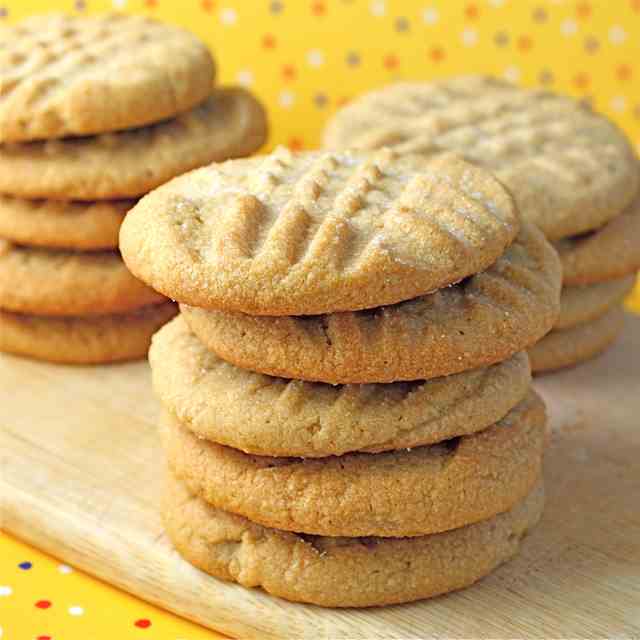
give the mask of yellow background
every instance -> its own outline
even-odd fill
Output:
[[[112,9],[141,13],[191,28],[212,47],[218,62],[220,83],[243,83],[255,91],[268,107],[271,124],[270,147],[279,142],[299,149],[316,146],[325,120],[342,103],[372,87],[403,78],[424,79],[469,72],[491,73],[528,86],[536,85],[582,97],[622,126],[640,152],[640,0],[385,0],[0,0],[0,21],[11,23],[33,13],[55,10],[92,13]],[[0,535],[0,639],[27,640],[49,635],[52,640],[111,640],[148,639],[197,640],[218,636],[157,609],[78,572],[61,572],[57,561],[9,537]],[[640,290],[636,289],[632,303],[640,311]],[[53,603],[47,610],[34,606],[41,599]],[[152,624],[145,629],[134,625],[137,620],[149,620]],[[31,568],[21,570],[19,563],[32,562]]]

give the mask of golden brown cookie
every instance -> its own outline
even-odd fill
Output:
[[[439,150],[456,151],[471,161],[492,171],[511,191],[524,218],[540,227],[548,238],[557,239],[597,228],[620,213],[631,201],[640,186],[637,163],[633,150],[623,134],[614,124],[571,99],[540,90],[525,89],[494,78],[475,76],[451,78],[430,83],[402,83],[390,85],[366,94],[339,110],[327,126],[324,137],[324,148],[335,149],[347,148],[370,149],[389,146],[403,153],[433,153]]]
[[[211,92],[215,71],[213,60],[205,44],[187,31],[140,16],[110,14],[88,17],[57,14],[32,17],[4,30],[0,58],[0,142],[56,138],[73,135],[85,135],[136,127],[168,118],[189,109],[205,99]]]
[[[531,393],[499,422],[483,431],[437,444],[413,449],[372,454],[352,453],[337,457],[310,459],[254,456],[199,438],[167,413],[164,418],[161,429],[169,467],[192,491],[218,508],[246,517],[259,524],[280,529],[329,536],[415,536],[449,530],[488,518],[511,508],[532,489],[540,473],[546,428],[545,406],[539,397]]]
[[[636,279],[635,274],[618,280],[614,280],[597,284],[563,288],[561,294],[561,310],[559,318],[553,330],[565,329],[594,320],[601,316],[614,306],[619,305],[634,288]]]
[[[216,89],[210,98],[201,105],[173,119],[138,129],[90,137],[6,145],[0,147],[0,192],[26,198],[96,200],[138,197],[179,174],[210,162],[248,155],[260,147],[266,138],[266,121],[263,108],[251,94],[240,88]]]
[[[558,316],[561,273],[557,255],[539,231],[530,225],[525,225],[513,244],[489,269],[458,284],[401,304],[360,312],[307,317],[259,317],[202,310],[182,305],[183,317],[195,334],[220,357],[240,367],[282,377],[338,383],[386,382],[428,379],[486,366],[506,359],[536,342],[552,328]]]
[[[255,455],[317,457],[343,454],[350,451],[372,452],[421,446],[480,431],[498,421],[526,396],[531,380],[527,356],[522,352],[508,360],[490,367],[426,381],[380,385],[348,385],[339,387],[323,384],[269,377],[238,368],[221,360],[205,348],[190,331],[182,318],[178,317],[156,334],[149,355],[155,391],[164,406],[184,425],[197,435]]]
[[[0,351],[52,362],[74,364],[95,364],[138,359],[146,357],[152,335],[178,312],[175,303],[167,303],[142,308],[126,314],[78,317],[53,317],[17,314],[0,310]]]
[[[393,303],[427,293],[490,266],[511,242],[519,229],[519,221],[510,196],[494,178],[450,153],[431,157],[400,157],[387,150],[369,153],[290,152],[281,148],[269,156],[212,165],[176,179],[142,199],[129,213],[121,231],[121,251],[128,266],[138,277],[171,298],[200,307],[264,315],[311,314],[368,308]]]
[[[41,315],[68,316],[123,313],[131,310],[165,301],[164,297],[145,285],[130,274],[117,251],[90,252],[59,251],[15,245],[0,239],[0,309],[22,313]]]
[[[169,476],[162,507],[162,515],[169,538],[185,559],[205,572],[224,580],[235,581],[246,587],[262,587],[266,592],[289,600],[331,607],[362,607],[400,603],[431,597],[470,585],[516,554],[526,533],[539,521],[544,505],[544,493],[541,481],[527,496],[508,511],[483,521],[443,533],[409,538],[336,538],[295,534],[261,526],[245,518],[213,508],[200,498],[191,495],[182,483]]]
[[[116,249],[118,245],[118,237],[120,226],[127,211],[134,205],[136,201],[78,202],[43,200],[29,200],[0,195],[0,237],[18,244],[51,248],[91,251],[105,249]]]
[[[528,350],[532,369],[536,373],[555,370],[576,365],[597,356],[613,343],[622,331],[624,322],[624,312],[621,306],[616,306],[601,316],[588,322],[566,329],[552,331],[539,342]]]
[[[563,283],[568,286],[588,285],[622,278],[640,270],[640,196],[625,213],[617,217],[598,230],[584,235],[562,240],[554,244],[563,265]]]

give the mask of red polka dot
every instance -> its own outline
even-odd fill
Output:
[[[276,41],[275,37],[269,34],[268,34],[263,37],[262,42],[262,47],[266,49],[274,49],[276,46]]]
[[[50,608],[52,605],[51,601],[45,600],[40,600],[35,603],[35,607],[42,609],[46,609]]]
[[[134,622],[135,626],[139,628],[145,629],[151,626],[151,621],[147,619],[139,619]]]
[[[37,636],[36,640],[53,640],[53,638],[51,636],[47,635],[40,635],[38,636]]]

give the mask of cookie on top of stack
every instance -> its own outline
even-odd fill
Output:
[[[516,553],[525,534],[539,519],[543,505],[541,462],[545,441],[545,406],[532,390],[527,350],[557,321],[561,277],[558,257],[538,229],[521,222],[509,193],[487,172],[450,153],[401,157],[393,151],[293,153],[280,149],[268,156],[215,164],[183,175],[147,195],[127,215],[120,233],[122,256],[133,273],[151,286],[181,303],[181,314],[155,334],[149,354],[155,390],[165,409],[160,430],[169,468],[163,515],[168,535],[185,559],[212,575],[288,599],[335,607],[383,605],[428,597],[470,585]]]
[[[324,144],[326,149],[391,147],[401,153],[433,153],[438,150],[450,150],[461,154],[469,161],[489,169],[508,187],[525,219],[536,224],[559,251],[564,270],[561,312],[556,328],[530,351],[533,372],[551,370],[577,364],[603,351],[621,332],[623,317],[621,302],[634,286],[635,274],[640,267],[640,170],[632,149],[622,132],[611,122],[574,100],[543,91],[518,88],[497,79],[473,76],[448,79],[431,83],[398,83],[363,95],[337,112],[325,129]]]
[[[213,161],[248,155],[264,143],[266,126],[263,109],[249,93],[235,88],[214,89],[215,65],[207,47],[189,32],[140,17],[117,15],[82,17],[55,14],[30,18],[12,27],[3,27],[0,51],[0,350],[47,360],[72,363],[97,363],[145,357],[153,333],[177,312],[175,304],[134,278],[127,270],[118,251],[118,230],[127,210],[145,193],[178,174]]]

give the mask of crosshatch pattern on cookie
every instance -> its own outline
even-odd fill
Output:
[[[596,228],[616,215],[629,204],[640,185],[633,151],[621,132],[611,123],[573,100],[540,90],[524,90],[497,79],[476,76],[456,78],[435,83],[400,83],[366,94],[340,110],[329,123],[325,131],[324,144],[325,148],[355,148],[370,149],[389,146],[403,153],[432,153],[446,149],[462,154],[468,160],[491,170],[509,187],[525,219],[537,224],[549,238],[556,239]]]
[[[489,266],[512,241],[520,225],[511,199],[502,186],[487,173],[446,152],[430,158],[399,155],[392,151],[294,154],[281,148],[268,157],[213,165],[177,179],[143,199],[128,215],[121,234],[123,254],[134,274],[175,299],[208,308],[222,308],[261,315],[306,314],[371,307],[407,299],[451,283]]]
[[[0,141],[20,141],[97,133],[139,126],[171,117],[196,105],[210,95],[215,73],[214,64],[207,47],[188,31],[143,17],[114,14],[92,17],[53,14],[30,18],[3,31],[0,52],[0,73],[2,77],[0,96]]]

